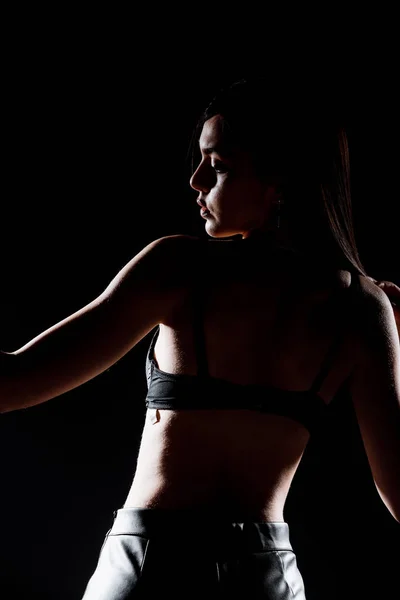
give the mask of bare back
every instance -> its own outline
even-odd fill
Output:
[[[185,262],[193,265],[193,277],[177,290],[174,310],[160,325],[160,332],[154,350],[154,358],[159,369],[168,373],[196,375],[197,367],[193,333],[193,278],[201,287],[201,304],[206,351],[210,375],[233,383],[270,385],[287,390],[309,390],[339,327],[343,332],[342,342],[318,394],[328,405],[354,369],[354,358],[341,311],[333,299],[338,289],[350,288],[352,275],[347,271],[316,272],[315,267],[286,258],[281,262],[270,256],[249,262],[249,255],[241,254],[241,243],[225,241],[209,245],[207,256],[201,257],[195,249]],[[201,409],[197,410],[148,410],[143,431],[136,472],[125,506],[174,508],[199,506],[222,510],[238,518],[250,518],[254,520],[283,521],[284,504],[292,481],[310,436],[306,428],[295,420],[279,415],[262,413],[252,410]]]

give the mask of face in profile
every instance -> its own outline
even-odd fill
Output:
[[[223,119],[219,114],[205,121],[199,141],[201,160],[190,180],[191,187],[199,192],[197,203],[209,211],[205,217],[206,231],[211,237],[220,238],[241,234],[243,238],[249,237],[250,233],[255,230],[264,230],[268,228],[268,220],[273,202],[276,198],[275,187],[261,180],[256,174],[250,154],[236,145],[228,144],[223,134]]]

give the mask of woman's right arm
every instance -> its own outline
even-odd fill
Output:
[[[382,500],[396,521],[400,522],[400,345],[393,308],[387,295],[379,288],[365,278],[360,278],[363,295],[362,303],[363,309],[357,316],[354,340],[358,363],[350,385],[350,391],[366,453],[375,485]]]
[[[373,282],[385,292],[389,299],[391,303],[393,310],[398,333],[400,338],[400,287],[393,282],[385,280],[381,281],[375,279],[371,277],[366,277]]]

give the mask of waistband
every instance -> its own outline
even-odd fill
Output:
[[[136,535],[148,538],[168,538],[169,544],[175,537],[179,542],[186,539],[195,540],[199,545],[203,540],[210,548],[210,544],[219,547],[240,548],[253,551],[284,550],[293,551],[289,537],[289,527],[287,522],[256,522],[250,521],[238,522],[229,520],[226,516],[221,517],[210,511],[204,511],[196,509],[123,508],[114,511],[114,521],[109,535]]]

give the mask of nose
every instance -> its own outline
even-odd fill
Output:
[[[210,190],[212,186],[212,182],[211,182],[210,177],[207,173],[207,170],[203,164],[200,164],[192,175],[189,182],[191,187],[195,190],[201,192],[206,193]]]

